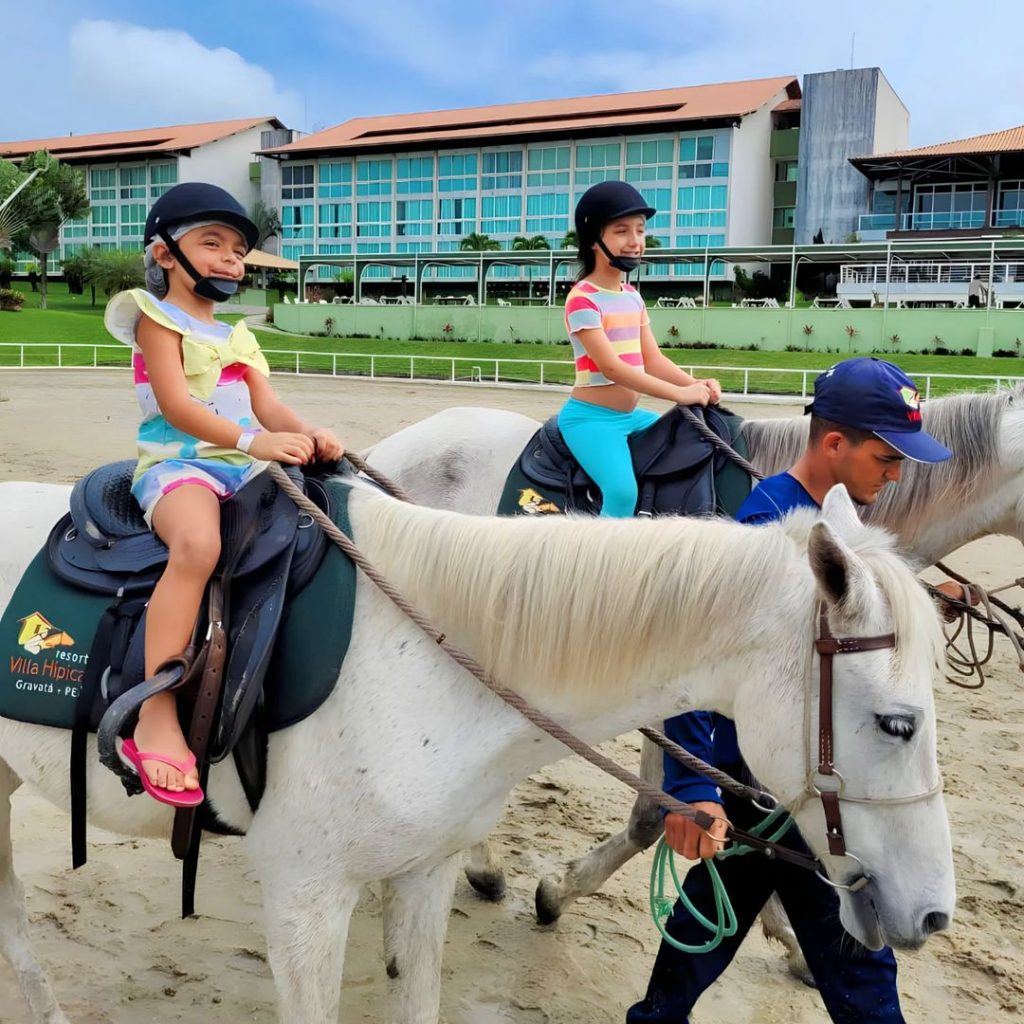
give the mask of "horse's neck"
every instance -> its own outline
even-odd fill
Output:
[[[757,566],[744,581],[735,567],[713,562],[714,583],[689,589],[675,576],[679,589],[661,601],[639,584],[628,593],[603,577],[582,589],[599,591],[601,615],[577,606],[553,606],[545,613],[555,628],[537,624],[536,605],[546,593],[567,593],[563,569],[534,552],[521,552],[528,569],[501,594],[505,604],[493,603],[494,592],[479,582],[499,547],[508,548],[509,521],[466,517],[405,506],[366,492],[354,492],[350,509],[356,542],[384,575],[460,647],[483,663],[501,681],[590,741],[609,738],[640,724],[696,709],[716,710],[732,717],[739,684],[763,680],[765,697],[800,675],[808,636],[792,629],[797,615],[810,623],[813,583],[799,560],[780,553],[793,550],[786,538],[748,537],[748,546],[759,548]],[[621,653],[602,656],[590,675],[579,672],[581,653],[588,645]],[[702,524],[708,530],[739,530],[734,526]],[[506,561],[495,573],[516,574]],[[513,730],[515,741],[535,734]],[[580,618],[609,627],[580,626]],[[576,530],[598,527],[598,523],[576,524]],[[722,563],[742,556],[722,553]],[[645,524],[640,530],[659,530],[658,524]],[[530,523],[530,531],[541,531],[544,524]],[[537,548],[551,558],[551,546]]]

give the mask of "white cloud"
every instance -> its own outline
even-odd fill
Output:
[[[268,70],[246,61],[239,53],[225,47],[207,48],[186,32],[167,29],[151,29],[125,23],[102,20],[83,20],[74,25],[68,39],[71,83],[78,100],[104,111],[105,119],[123,128],[216,120],[255,115],[275,115],[290,126],[301,124],[302,101],[295,91],[279,88]]]

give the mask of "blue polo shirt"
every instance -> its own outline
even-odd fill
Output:
[[[715,712],[695,711],[664,721],[664,731],[670,739],[708,763],[735,776],[739,770],[742,762],[733,721]],[[794,477],[785,472],[762,480],[752,491],[738,511],[736,518],[741,523],[754,525],[777,521],[795,509],[806,507],[818,509],[818,504]],[[665,791],[683,802],[720,801],[720,794],[716,785],[702,775],[684,766],[666,754],[664,760]]]

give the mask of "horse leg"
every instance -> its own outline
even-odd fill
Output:
[[[803,955],[794,931],[778,896],[774,892],[759,914],[763,933],[766,939],[780,942],[785,947],[788,969],[791,975],[810,987],[817,986]]]
[[[488,839],[471,847],[469,854],[469,859],[465,867],[465,874],[473,889],[483,898],[493,902],[500,902],[504,898],[506,891],[506,881],[501,861]]]
[[[384,948],[388,978],[389,1024],[436,1024],[439,1014],[442,953],[461,856],[456,855],[428,868],[417,869],[385,881],[383,887]]]
[[[360,886],[308,875],[298,880],[284,869],[278,871],[263,863],[260,867],[266,920],[268,955],[278,997],[280,1021],[290,1024],[333,1024],[338,1018],[345,949],[350,919],[360,893]],[[287,861],[287,854],[282,852],[279,859]]]
[[[665,828],[660,807],[643,797],[638,797],[634,803],[626,829],[604,841],[585,855],[570,863],[561,878],[552,875],[541,879],[535,894],[535,908],[539,923],[550,924],[557,920],[575,899],[596,892],[611,875],[636,855],[657,841]],[[663,779],[662,751],[646,739],[642,742],[640,775],[646,780],[661,786]]]
[[[59,1007],[43,968],[35,958],[29,940],[27,910],[24,889],[14,871],[11,838],[11,817],[10,798],[21,782],[4,762],[0,761],[0,952],[11,965],[16,975],[20,989],[29,1007],[33,1022],[40,1024],[68,1024],[68,1020]]]

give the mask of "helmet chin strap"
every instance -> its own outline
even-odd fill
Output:
[[[642,261],[640,257],[634,257],[614,256],[609,250],[601,238],[598,236],[597,243],[607,258],[610,265],[614,268],[628,274],[639,267]]]
[[[171,253],[193,280],[193,291],[199,296],[215,302],[222,302],[226,301],[237,292],[238,282],[227,278],[207,277],[200,275],[193,265],[184,254],[177,242],[167,230],[161,229],[159,234]]]

